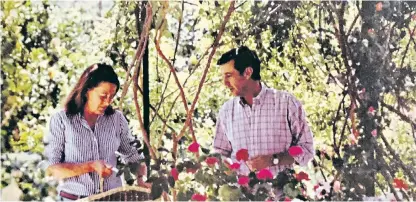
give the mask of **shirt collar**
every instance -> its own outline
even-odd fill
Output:
[[[261,104],[262,99],[263,100],[265,99],[263,99],[266,93],[267,87],[267,86],[263,84],[265,83],[260,82],[261,87],[261,91],[260,92],[257,96],[253,98],[253,104]],[[247,105],[247,103],[245,99],[243,98],[245,97],[240,97],[239,103],[243,106]]]

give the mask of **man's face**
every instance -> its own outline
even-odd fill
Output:
[[[244,95],[246,91],[246,83],[248,79],[244,75],[240,75],[240,73],[234,67],[234,60],[232,60],[220,66],[221,70],[221,73],[223,77],[224,84],[227,88],[231,90],[231,93],[235,96],[244,96]]]

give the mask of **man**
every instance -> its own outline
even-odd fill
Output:
[[[251,158],[247,162],[248,167],[242,164],[240,168],[240,174],[246,175],[251,171],[260,170],[267,167],[275,175],[286,168],[292,167],[295,162],[305,167],[312,158],[314,154],[312,134],[306,120],[305,113],[300,102],[292,94],[266,87],[260,80],[260,61],[255,52],[244,46],[239,48],[231,50],[222,55],[217,64],[220,66],[225,86],[230,89],[231,93],[236,97],[226,102],[220,109],[216,125],[216,133],[214,139],[214,149],[226,157],[230,157],[235,161],[237,152],[241,149],[247,149]],[[303,149],[303,154],[293,157],[288,154],[289,147],[295,145],[299,146]]]

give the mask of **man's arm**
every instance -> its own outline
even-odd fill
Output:
[[[217,119],[216,126],[215,134],[214,138],[214,142],[213,144],[215,152],[219,153],[223,156],[228,158],[231,157],[232,149],[231,143],[230,142],[226,135],[225,130],[225,125],[223,121],[223,115],[221,111],[220,112]]]
[[[288,120],[290,123],[291,132],[296,135],[297,141],[296,145],[301,147],[304,153],[294,158],[294,160],[302,166],[306,166],[309,161],[313,159],[314,153],[313,136],[306,119],[306,115],[304,110],[300,102],[293,97],[289,97],[288,110]]]
[[[279,161],[277,165],[281,166],[286,165],[292,165],[296,161],[302,166],[306,166],[313,157],[314,153],[313,144],[313,139],[312,134],[308,125],[306,119],[305,113],[300,102],[293,97],[289,97],[288,104],[288,120],[290,123],[290,128],[292,133],[296,134],[296,138],[300,138],[296,145],[300,146],[303,150],[303,154],[299,156],[295,157],[290,156],[288,152],[286,151],[277,154]],[[259,170],[273,165],[273,153],[268,155],[261,155],[251,159],[247,163],[251,170]]]

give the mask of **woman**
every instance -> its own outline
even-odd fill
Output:
[[[46,140],[45,154],[48,160],[47,173],[52,176],[63,181],[58,187],[58,193],[63,200],[74,200],[96,194],[100,192],[100,177],[104,177],[103,192],[118,187],[122,185],[120,177],[116,177],[116,173],[112,172],[111,168],[117,164],[116,151],[120,152],[128,163],[138,163],[143,157],[139,155],[136,149],[129,144],[134,140],[130,133],[126,119],[120,111],[116,111],[111,107],[112,100],[119,89],[120,85],[117,75],[111,66],[103,64],[95,64],[86,69],[68,97],[65,105],[65,109],[55,114],[51,117],[49,130]],[[148,187],[148,184],[144,183],[142,176],[146,174],[146,165],[141,163],[137,173],[138,185]]]

